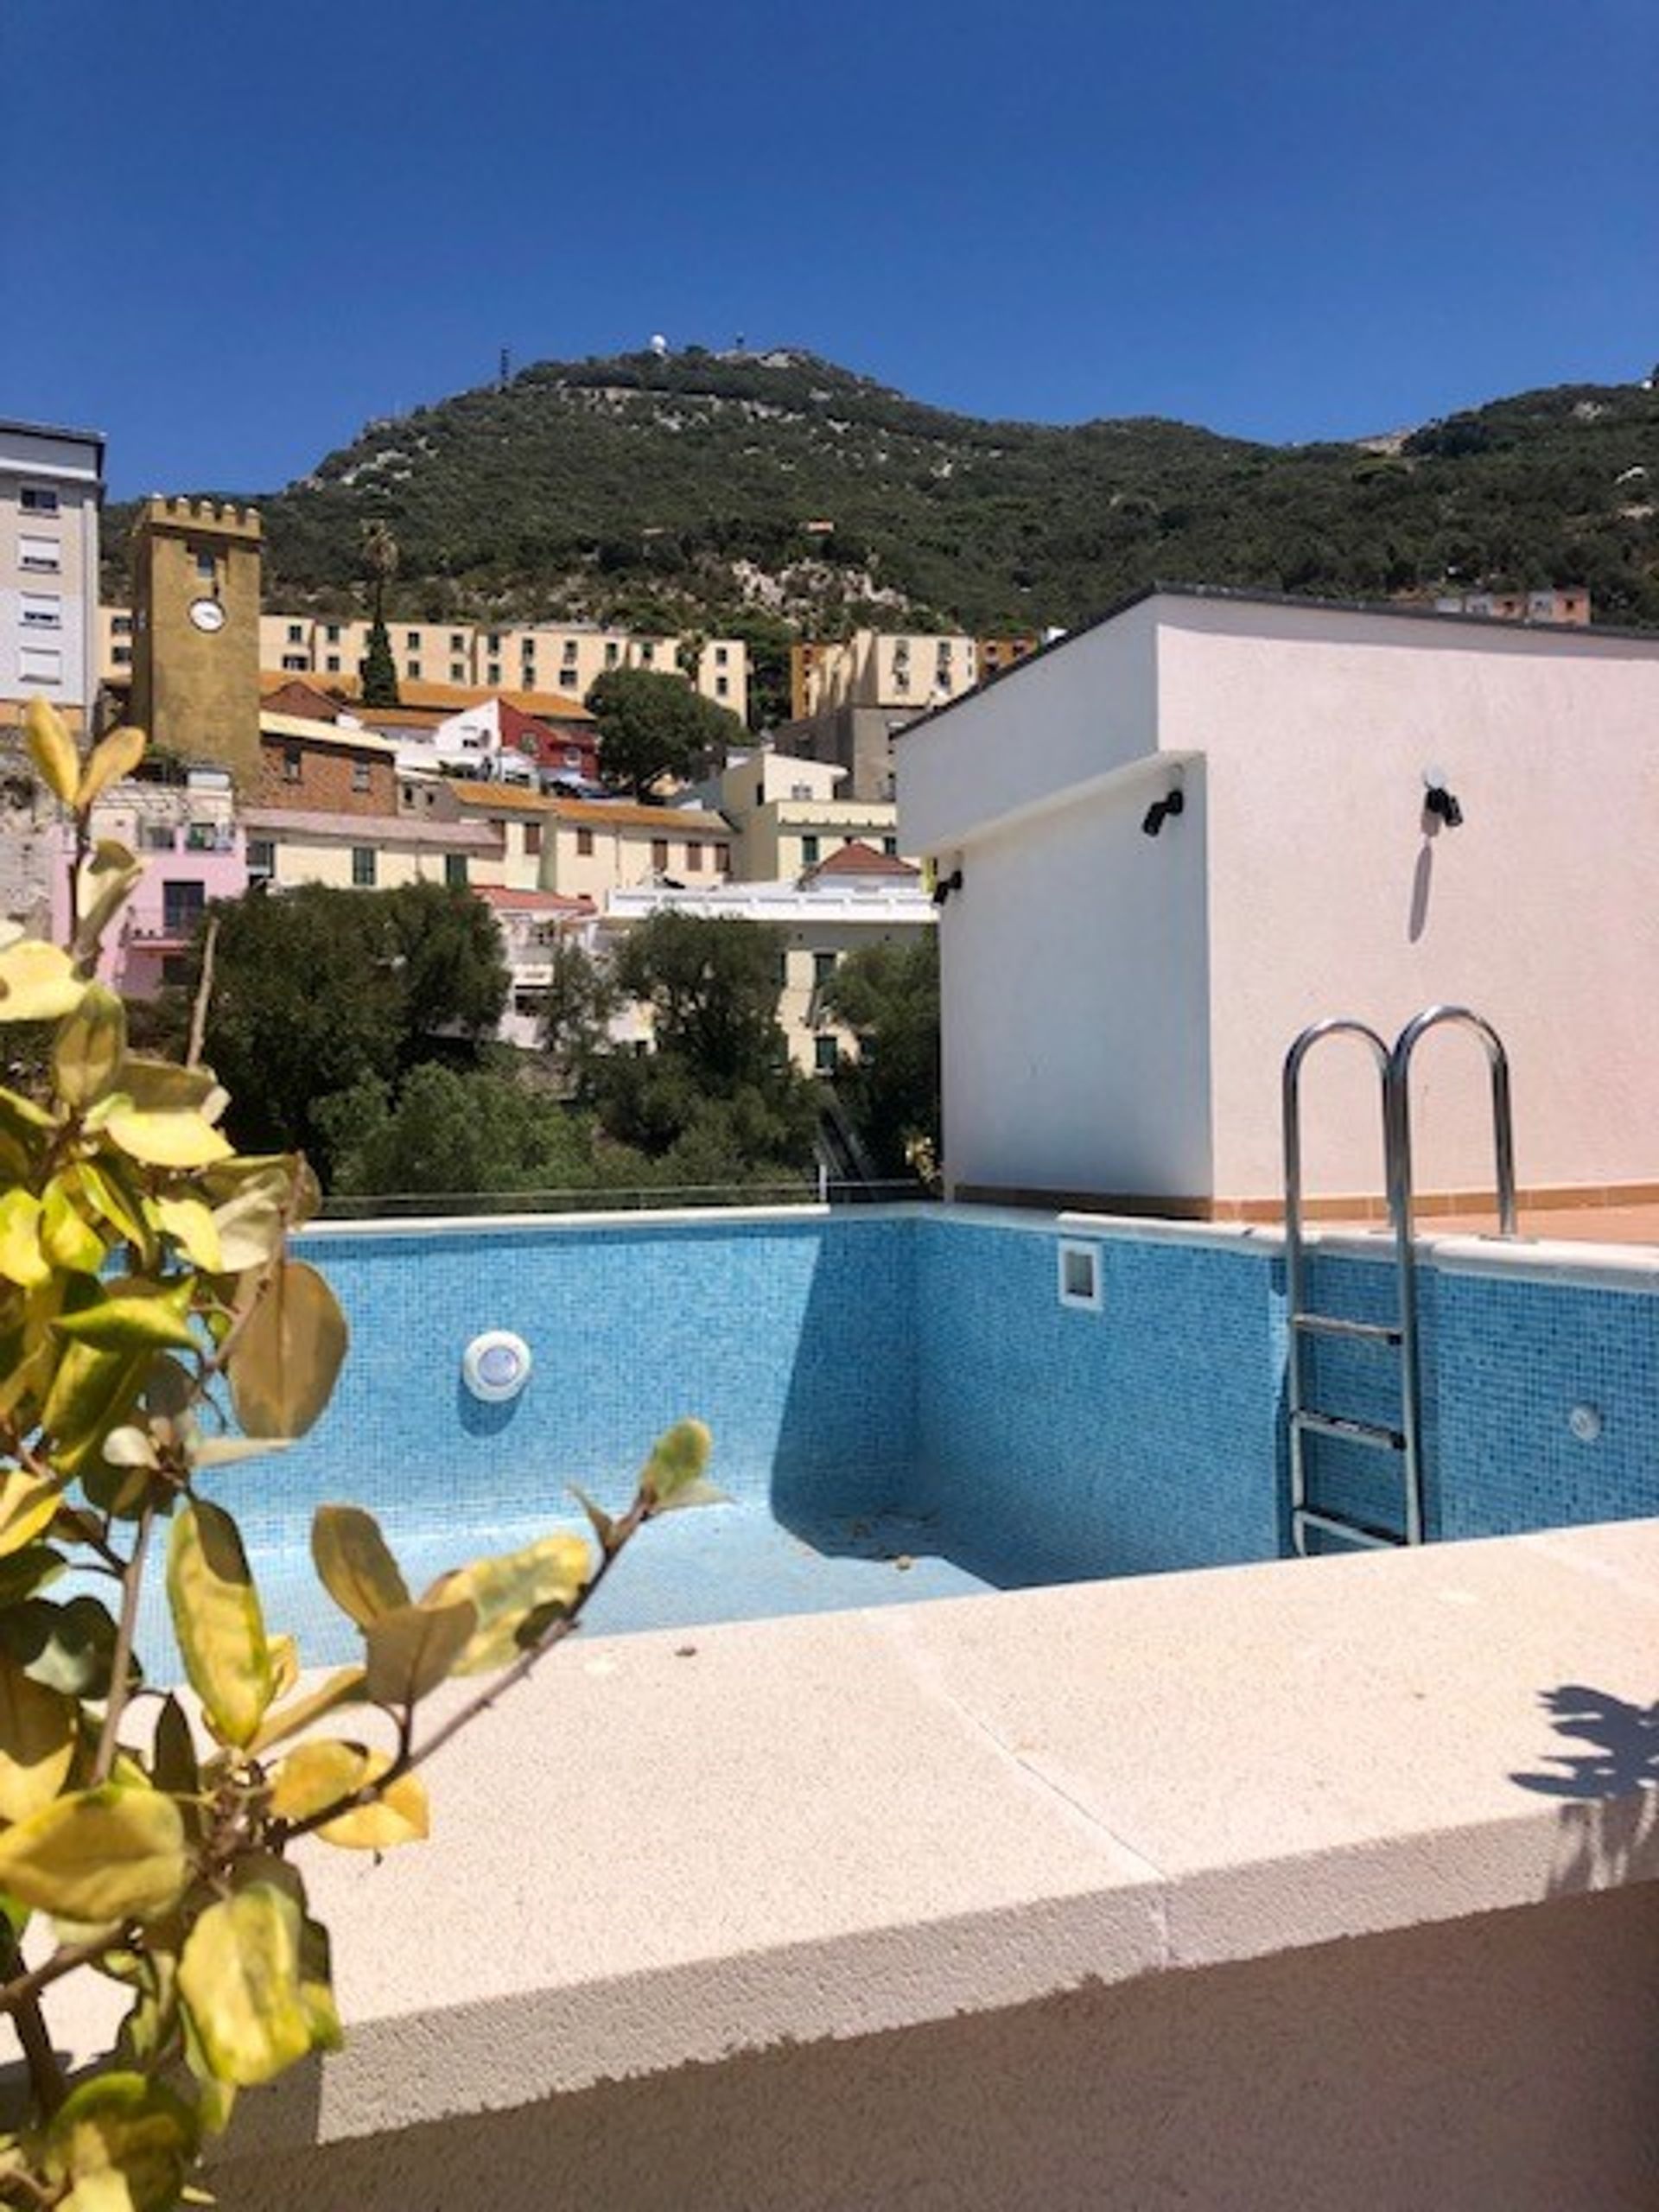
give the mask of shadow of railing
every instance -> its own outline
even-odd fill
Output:
[[[1659,1702],[1644,1707],[1584,1684],[1562,1684],[1541,1694],[1556,1733],[1581,1748],[1545,1753],[1546,1763],[1560,1771],[1515,1772],[1510,1778],[1522,1788],[1563,1802],[1561,1816],[1562,1850],[1549,1882],[1551,1895],[1573,1894],[1659,1876]]]

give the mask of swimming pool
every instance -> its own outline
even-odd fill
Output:
[[[270,1626],[296,1632],[308,1664],[354,1656],[356,1634],[317,1589],[306,1548],[314,1505],[349,1497],[379,1515],[411,1582],[572,1520],[569,1481],[620,1503],[652,1439],[686,1413],[707,1420],[716,1440],[711,1474],[733,1503],[647,1529],[594,1605],[592,1634],[890,1602],[982,1589],[1275,1559],[1287,1552],[1282,1413],[1285,1326],[1283,1268],[1273,1236],[1218,1228],[1071,1221],[951,1207],[321,1228],[297,1243],[327,1273],[353,1325],[353,1348],[331,1408],[301,1444],[215,1478],[246,1535]],[[1429,1249],[1421,1273],[1429,1528],[1434,1536],[1477,1535],[1659,1512],[1659,1263],[1567,1264],[1559,1248],[1489,1248],[1465,1240]],[[1313,1293],[1325,1310],[1380,1314],[1394,1286],[1378,1250],[1326,1241],[1314,1260]],[[461,1382],[463,1349],[490,1328],[521,1334],[536,1363],[522,1397],[484,1405]],[[1361,1351],[1322,1351],[1324,1383],[1358,1413],[1382,1382]],[[1328,1494],[1359,1510],[1377,1478],[1375,1458],[1335,1445],[1323,1464]],[[1063,1237],[1094,1251],[1097,1303],[1063,1305],[1057,1267]]]

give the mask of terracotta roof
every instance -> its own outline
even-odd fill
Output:
[[[341,701],[305,678],[289,674],[276,677],[272,671],[260,671],[261,706],[274,711],[302,715],[310,719],[334,721],[343,710]]]
[[[249,833],[333,838],[359,846],[410,844],[444,847],[496,855],[499,850],[498,842],[486,824],[439,820],[428,816],[365,816],[321,810],[254,808],[245,810],[241,819]]]
[[[804,873],[808,880],[825,875],[874,875],[916,877],[920,872],[912,865],[856,839],[842,846]]]
[[[502,886],[473,885],[475,894],[493,907],[504,911],[567,913],[575,916],[588,916],[596,912],[592,900],[584,896],[571,896],[538,889],[515,889]]]
[[[524,787],[493,782],[456,781],[450,786],[458,802],[493,811],[530,812],[584,826],[647,829],[664,834],[685,834],[700,831],[728,840],[733,833],[724,817],[710,810],[645,806],[626,802],[589,801],[549,798]]]

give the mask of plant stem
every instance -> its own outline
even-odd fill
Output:
[[[127,1701],[129,1674],[146,1555],[156,1510],[149,1502],[142,1510],[132,1553],[124,1568],[123,1600],[111,1663],[111,1684],[92,1777],[93,1788],[108,1780],[118,1745],[118,1727]]]
[[[11,2007],[14,2024],[25,2059],[35,2101],[43,2116],[50,2117],[62,2103],[67,2090],[66,2082],[46,2024],[37,1989],[29,1991]],[[0,1924],[0,1972],[9,1972],[22,1964],[16,1934],[8,1921]]]
[[[199,1065],[204,1046],[205,1033],[213,982],[216,948],[220,919],[216,913],[210,919],[204,937],[201,967],[192,1014],[185,1065],[194,1069]]]
[[[82,1943],[61,1948],[38,1967],[0,1986],[0,2012],[19,2017],[41,1991],[70,1973],[103,1956],[107,1951],[130,1947],[136,1931],[120,1930],[113,1936],[104,1935]]]

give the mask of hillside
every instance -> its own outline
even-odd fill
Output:
[[[260,500],[269,536],[269,602],[351,607],[359,527],[373,516],[389,520],[404,551],[394,612],[580,617],[745,630],[760,641],[870,620],[886,626],[957,625],[982,632],[1071,624],[1154,577],[1376,596],[1423,584],[1588,582],[1599,620],[1659,624],[1659,393],[1634,385],[1560,387],[1499,400],[1405,435],[1305,447],[1258,444],[1159,419],[1101,420],[1068,428],[982,421],[940,410],[798,352],[718,356],[695,350],[528,367],[502,388],[480,388],[368,428],[304,479]],[[117,555],[125,533],[117,510],[107,537]]]

